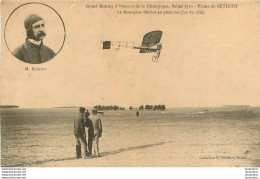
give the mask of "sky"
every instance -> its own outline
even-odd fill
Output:
[[[259,4],[241,3],[238,9],[217,9],[206,11],[206,15],[189,15],[185,16],[175,15],[117,15],[116,10],[106,9],[87,9],[84,2],[78,2],[74,4],[70,2],[61,4],[62,3],[49,3],[61,16],[65,25],[66,33],[65,43],[59,54],[51,61],[38,65],[27,64],[16,59],[8,50],[3,38],[2,30],[1,89],[1,104],[10,105],[18,105],[22,107],[86,106],[102,105],[137,106],[149,104],[154,105],[163,104],[167,107],[188,107],[234,105],[245,105],[260,106],[260,53],[259,49],[260,39]],[[116,53],[114,49],[102,50],[102,40],[135,42],[139,46],[145,33],[158,29],[163,31],[161,42],[163,46],[158,63],[152,62],[152,54],[140,54],[138,50],[132,49],[121,49]],[[57,17],[57,24],[52,20],[56,13],[45,14],[46,22],[49,22],[47,35],[43,42],[55,49],[60,48],[64,34],[62,24]],[[22,3],[11,3],[2,8],[2,21],[5,22],[12,11]],[[14,38],[9,34],[10,44],[22,43],[20,34],[25,33],[21,24],[17,30],[11,30],[20,37]],[[25,71],[25,67],[33,67],[46,68],[46,71]],[[3,29],[5,24],[1,23]]]

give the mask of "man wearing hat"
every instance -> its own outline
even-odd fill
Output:
[[[25,30],[26,28],[27,37],[25,42],[14,50],[13,53],[14,56],[22,61],[33,64],[40,64],[52,59],[55,55],[54,51],[48,47],[44,45],[43,44],[43,40],[46,35],[45,28],[45,23],[44,21],[39,15],[35,14],[31,14],[25,19],[24,24]]]
[[[92,120],[91,118],[93,125],[94,131],[93,142],[93,146],[94,156],[95,154],[97,158],[98,157],[100,156],[99,149],[99,138],[102,137],[102,124],[101,120],[99,116],[97,116],[98,112],[98,110],[94,109],[92,111]]]
[[[90,115],[89,111],[87,110],[85,113],[85,128],[86,126],[88,133],[87,131],[88,135],[88,141],[87,143],[88,147],[88,151],[91,156],[92,154],[92,146],[94,135],[94,129],[92,121],[89,117]]]
[[[86,135],[84,121],[85,120],[84,118],[85,108],[81,107],[79,109],[79,113],[74,119],[74,132],[76,143],[76,157],[79,158],[86,158],[88,155],[86,139]],[[80,154],[83,153],[83,156]]]

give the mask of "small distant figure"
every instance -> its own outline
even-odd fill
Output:
[[[87,149],[86,136],[85,130],[84,119],[85,108],[81,107],[79,109],[79,114],[75,117],[74,118],[74,131],[76,146],[76,158],[82,158],[81,152],[82,153],[83,153],[83,159],[85,159],[88,155]],[[83,149],[83,152],[82,151]]]
[[[139,111],[137,111],[136,114],[137,117],[139,117]]]
[[[100,157],[99,150],[99,138],[102,137],[102,123],[100,117],[96,114],[98,114],[98,110],[92,110],[92,121],[94,129],[93,146],[94,155],[96,155],[96,157]]]

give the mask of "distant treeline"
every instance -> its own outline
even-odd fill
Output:
[[[12,105],[0,105],[0,108],[18,108],[20,106]]]
[[[52,107],[55,108],[78,108],[78,106],[62,106],[60,107]]]
[[[164,110],[166,109],[165,105],[142,105],[140,106],[139,107],[139,108],[131,106],[130,105],[129,110]],[[126,110],[124,109],[126,108],[122,107],[115,105],[107,105],[109,106],[101,105],[96,105],[92,108],[99,110]]]
[[[103,110],[125,110],[125,108],[124,107],[120,107],[115,105],[106,106],[102,105],[103,106],[99,105],[97,105],[93,107],[94,109]]]
[[[138,107],[140,108],[136,108],[131,106],[130,105],[129,110],[138,110],[136,109],[143,110],[165,110],[166,109],[165,105],[144,105],[146,106],[142,105],[140,106]]]

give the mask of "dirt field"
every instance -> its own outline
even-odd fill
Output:
[[[77,109],[8,109],[2,110],[1,123],[2,131],[2,167],[9,166],[38,167],[260,167],[260,148],[259,127],[260,125],[259,108],[238,109],[226,108],[180,108],[176,109],[169,109],[165,111],[140,111],[140,118],[135,117],[135,111],[106,111],[105,114],[100,116],[103,123],[103,135],[100,141],[100,146],[101,158],[75,159],[75,146],[73,132],[73,116],[77,113]],[[200,114],[198,112],[207,110],[206,113]]]

